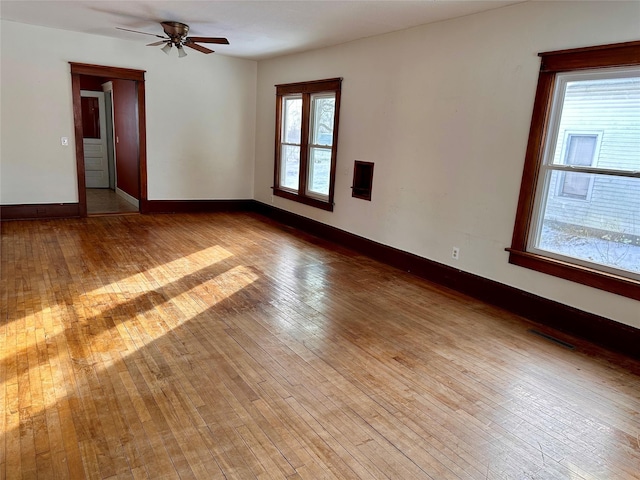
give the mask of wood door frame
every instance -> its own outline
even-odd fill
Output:
[[[139,157],[139,209],[141,213],[147,213],[147,174],[146,151],[146,121],[145,98],[145,81],[144,77],[145,71],[132,69],[78,63],[70,62],[71,71],[73,111],[74,115],[75,148],[78,182],[79,214],[82,218],[87,216],[86,188],[82,126],[80,75],[104,77],[111,79],[117,79],[132,80],[136,82],[137,90],[137,97]]]

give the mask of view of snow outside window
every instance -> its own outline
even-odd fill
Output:
[[[311,148],[311,157],[309,167],[309,191],[315,193],[327,196],[329,193],[329,187],[331,160],[331,149]]]
[[[295,146],[283,145],[281,158],[284,159],[284,169],[281,170],[281,186],[298,191],[299,187],[300,150],[300,146]]]
[[[588,79],[567,82],[563,104],[555,106],[562,108],[552,162],[548,166],[541,198],[542,214],[533,247],[542,250],[623,271],[640,274],[640,160],[640,75],[628,77]],[[580,168],[596,169],[589,172],[579,172]],[[567,171],[566,166],[571,166],[577,171]],[[611,174],[611,169],[625,174]]]

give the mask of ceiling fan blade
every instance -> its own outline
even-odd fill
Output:
[[[227,38],[221,37],[187,37],[186,41],[187,40],[194,42],[204,43],[223,44],[229,44],[229,42]]]
[[[153,36],[164,39],[165,37],[160,35],[144,32],[128,29],[123,28],[119,27],[115,27],[115,28],[120,30],[127,31],[135,33],[148,35]]]
[[[156,46],[161,45],[168,42],[170,40],[164,40],[156,42],[155,42],[145,45],[148,46]]]
[[[214,51],[203,46],[196,44],[191,41],[183,43],[184,46],[191,48],[206,54],[214,53]]]

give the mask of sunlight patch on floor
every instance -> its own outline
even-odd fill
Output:
[[[222,261],[234,255],[222,247],[216,245],[152,268],[135,274],[118,281],[90,291],[87,295],[97,295],[113,293],[115,284],[119,293],[138,293],[141,291],[139,287],[149,282],[149,278],[162,278],[163,282],[158,282],[155,288],[160,288],[178,280],[201,269]]]
[[[68,348],[67,340],[57,338],[65,335],[69,322],[76,320],[68,316],[73,315],[90,330],[94,327],[100,329],[98,334],[83,335],[85,356],[93,357],[111,348],[114,338],[123,344],[122,354],[126,355],[151,343],[161,336],[201,314],[254,282],[259,277],[251,269],[242,265],[236,266],[201,282],[189,289],[174,295],[171,290],[166,291],[168,298],[150,309],[159,311],[161,322],[149,322],[149,310],[141,311],[123,321],[118,307],[125,304],[136,306],[136,301],[164,287],[178,283],[186,277],[231,257],[231,253],[220,247],[214,246],[93,290],[88,294],[80,295],[72,305],[56,305],[23,317],[27,325],[42,325],[41,319],[44,315],[56,321],[48,323],[47,328],[32,328],[14,338],[19,338],[14,349],[7,345],[1,351],[0,359],[4,364],[14,358],[37,358],[37,351],[47,352],[47,345],[57,345],[56,357],[62,356],[58,349],[63,345]],[[40,377],[40,366],[37,361],[22,362],[17,376],[24,379],[33,376]],[[150,288],[140,288],[140,285],[149,285],[146,273],[162,279]],[[69,355],[71,360],[85,362],[89,365],[93,362],[91,358],[75,359],[73,353],[64,351],[64,356]],[[55,403],[57,395],[45,391],[49,400],[43,407]],[[16,376],[2,379],[1,385],[16,384]],[[115,322],[109,329],[105,327],[106,318]],[[7,331],[16,329],[17,325],[14,321]],[[79,328],[74,326],[72,334],[79,334]],[[49,362],[44,362],[44,368],[49,368]]]

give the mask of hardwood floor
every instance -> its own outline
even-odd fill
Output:
[[[87,211],[89,215],[98,214],[129,213],[138,212],[139,210],[137,206],[130,203],[114,191],[107,188],[86,188],[87,207]]]
[[[640,363],[562,336],[577,347],[572,351],[528,332],[534,325],[510,314],[252,214],[221,214],[93,217],[86,219],[2,223],[0,357],[2,420],[0,478],[136,479],[140,478],[437,479],[640,479]]]

